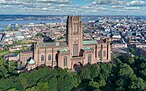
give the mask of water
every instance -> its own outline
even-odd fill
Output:
[[[54,15],[50,16],[44,15],[45,16],[39,15],[0,15],[0,32],[6,28],[4,27],[10,24],[15,24],[24,25],[32,23],[36,23],[35,24],[43,22],[44,23],[55,23],[66,22],[66,16],[53,16]],[[89,16],[84,16],[84,18],[82,18],[83,23],[84,22],[93,21],[98,19],[98,16],[92,16],[91,15],[89,19]],[[122,18],[125,16],[117,16],[119,17],[111,16],[104,16],[106,17],[110,17],[115,20],[119,19],[118,20],[124,19]],[[137,19],[139,20],[142,19],[146,20],[146,16],[134,16],[136,20]],[[51,20],[53,19],[48,19],[48,17],[51,18],[49,17],[53,18],[55,17],[55,19]],[[126,16],[127,20],[129,18],[130,20],[129,16]],[[18,19],[24,19],[22,20],[16,20]],[[29,18],[32,18],[30,21]],[[39,20],[40,17],[42,20]],[[103,17],[101,16],[99,16],[99,17]],[[63,20],[60,19],[64,18],[63,19]],[[60,18],[57,18],[58,17]]]
[[[62,20],[58,19],[53,19],[55,20],[0,20],[0,27],[2,27],[6,26],[10,24],[14,24],[25,25],[31,23],[35,23],[35,24],[43,22],[44,23],[59,23],[63,22],[66,23],[66,19]],[[95,20],[98,18],[86,19],[88,18],[83,18],[82,22],[83,21],[84,22],[93,21],[91,20]]]
[[[57,23],[61,22],[65,22],[61,20],[15,20],[7,21],[3,20],[5,21],[0,21],[0,32],[4,32],[2,31],[5,30],[5,27],[10,24],[13,24],[24,25],[32,23],[37,24],[42,22],[45,23],[55,23],[59,22]]]
[[[47,23],[51,23],[62,22],[62,20],[42,20],[44,21],[40,20],[15,20],[7,21],[3,20],[5,21],[0,21],[0,27],[2,27],[6,26],[10,24],[16,24],[23,25],[31,23],[42,23],[40,22]]]

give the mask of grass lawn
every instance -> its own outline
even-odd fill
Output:
[[[0,51],[0,56],[2,56],[6,55],[10,53],[7,49],[6,51]]]
[[[21,41],[20,44],[28,44],[33,42],[27,41]]]

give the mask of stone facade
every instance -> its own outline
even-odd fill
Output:
[[[82,23],[79,16],[68,16],[67,21],[66,40],[65,42],[61,42],[45,43],[41,42],[36,44],[35,47],[33,54],[34,64],[33,63],[32,68],[29,64],[28,69],[29,69],[43,65],[54,67],[56,66],[62,68],[66,68],[74,70],[78,69],[81,65],[85,65],[89,63],[92,64],[99,62],[110,62],[111,60],[111,50],[110,41],[109,43],[106,39],[102,40],[83,40],[82,27]]]
[[[23,51],[25,52],[21,52],[20,55],[20,61],[22,62],[22,66],[26,66],[26,65],[29,60],[29,59],[33,58],[33,52],[31,51]]]

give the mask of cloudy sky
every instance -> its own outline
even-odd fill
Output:
[[[146,0],[0,0],[0,14],[25,14],[42,15],[79,15],[146,15]]]

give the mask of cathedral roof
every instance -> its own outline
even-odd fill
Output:
[[[39,44],[39,47],[66,47],[67,46],[66,42],[50,42],[48,43],[43,43]]]
[[[95,40],[85,40],[81,42],[83,43],[83,45],[93,44],[97,44],[97,41]]]
[[[91,50],[91,48],[87,47],[85,47],[82,49],[86,51],[87,50]]]
[[[31,60],[27,63],[30,64],[34,64],[36,62],[32,59],[29,59]]]
[[[63,52],[65,52],[69,51],[65,48],[64,48],[59,51]]]

